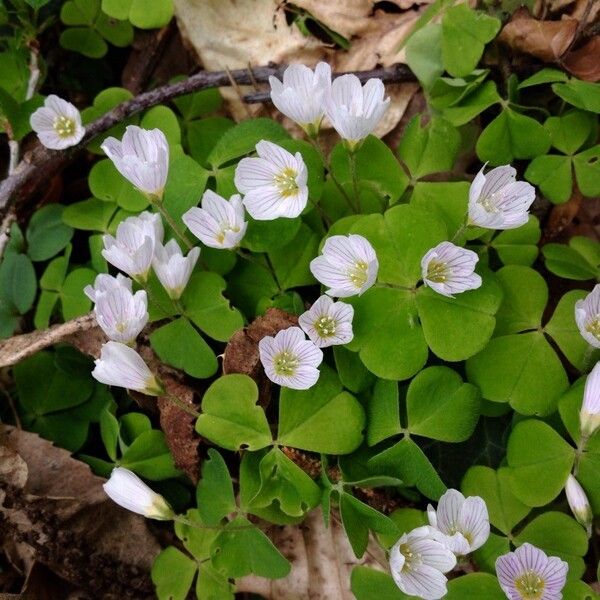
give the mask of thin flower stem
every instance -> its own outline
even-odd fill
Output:
[[[416,285],[415,287],[411,287],[394,284],[384,283],[379,282],[375,283],[373,287],[386,288],[398,289],[407,291],[411,292],[415,292],[416,290]]]
[[[169,310],[167,309],[158,301],[152,296],[147,284],[140,281],[136,280],[140,286],[146,293],[149,302],[153,304],[161,313],[165,315],[165,317],[169,315]]]
[[[349,152],[349,162],[355,203],[357,212],[360,213],[362,212],[360,200],[360,195],[356,161],[356,152]]]
[[[193,521],[186,518],[181,515],[176,514],[173,518],[174,521],[185,525],[194,528],[204,530],[216,530],[220,531],[226,529],[230,531],[253,529],[255,525],[237,526],[227,527],[227,524],[223,525],[211,526],[201,524]]]
[[[154,196],[149,198],[154,207],[155,206],[162,216],[167,222],[176,235],[184,244],[188,250],[192,250],[194,248],[194,244],[190,241],[166,209],[161,197],[160,198]]]
[[[274,268],[269,258],[267,253],[264,253],[265,259],[265,263],[257,259],[252,255],[243,251],[243,250],[239,248],[235,251],[240,257],[259,266],[268,272],[273,278],[280,292],[283,291],[279,282]]]
[[[175,395],[165,390],[163,397],[167,398],[170,401],[179,408],[185,412],[197,418],[200,416],[200,413],[185,403]]]
[[[467,223],[463,223],[455,233],[450,241],[453,243],[459,239],[462,234],[466,231],[468,227]]]

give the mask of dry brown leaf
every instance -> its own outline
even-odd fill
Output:
[[[595,36],[587,43],[576,51],[572,51],[563,59],[562,64],[569,72],[580,79],[592,82],[596,82],[600,81],[600,36]]]
[[[515,50],[534,56],[546,62],[555,62],[567,51],[573,40],[579,23],[573,19],[565,19],[558,21],[539,21],[531,17],[525,12],[517,11],[510,22],[506,24],[497,38]]]
[[[313,65],[320,60],[328,61],[336,72],[373,69],[378,65],[387,66],[403,60],[403,53],[397,53],[398,46],[419,16],[418,10],[395,13],[375,9],[375,0],[297,0],[292,4],[307,10],[329,28],[351,39],[350,50],[338,50],[312,36],[305,37],[294,24],[288,25],[281,0],[175,0],[176,17],[183,36],[195,50],[203,66],[208,70],[219,70],[227,68],[243,68],[249,65],[298,63]],[[409,83],[387,87],[392,101],[386,116],[374,133],[381,136],[393,129],[400,119],[417,86]],[[229,103],[231,111],[236,119],[246,118],[250,110],[257,114],[265,109],[259,105],[248,106],[240,102],[236,90],[223,89],[222,93]],[[239,93],[243,95],[251,90],[244,88]]]
[[[102,489],[103,479],[94,475],[88,466],[72,458],[68,451],[58,448],[35,434],[5,426],[2,440],[5,456],[17,455],[26,463],[28,475],[26,481],[13,469],[0,474],[1,503],[0,508],[2,536],[5,551],[14,557],[23,557],[29,564],[24,564],[25,575],[35,562],[45,565],[62,578],[85,590],[94,598],[150,598],[153,588],[148,574],[153,560],[161,548],[149,530],[145,519],[121,508],[109,499]]]

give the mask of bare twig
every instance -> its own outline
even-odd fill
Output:
[[[261,66],[250,70],[245,68],[231,71],[209,72],[200,72],[184,80],[163,86],[141,94],[119,105],[87,126],[85,136],[79,145],[63,151],[50,151],[39,144],[18,166],[13,174],[0,183],[0,213],[5,214],[11,204],[34,193],[50,174],[63,168],[77,152],[81,151],[94,138],[130,116],[145,109],[170,100],[176,97],[209,88],[230,86],[229,74],[238,85],[251,85],[255,82],[266,83],[270,75],[281,76],[284,67],[272,66]],[[389,67],[354,73],[363,81],[373,77],[378,77],[388,83],[415,81],[415,76],[406,65],[397,64]]]

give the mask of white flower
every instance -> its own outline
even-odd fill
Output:
[[[259,349],[260,359],[266,374],[270,380],[284,387],[295,389],[307,389],[316,383],[319,377],[318,367],[323,360],[323,352],[311,342],[305,339],[305,335],[299,327],[291,327],[277,333],[274,337],[268,336],[262,338],[259,342]]]
[[[321,283],[330,287],[326,292],[329,296],[339,297],[347,297],[363,293],[372,286],[376,279],[379,265],[376,254],[372,246],[363,236],[351,234],[347,236],[336,235],[327,239],[322,250],[322,255],[312,260],[310,264],[310,269],[314,277]]]
[[[444,241],[427,252],[421,260],[421,266],[423,282],[439,294],[452,298],[458,293],[479,288],[482,283],[481,277],[473,271],[479,259],[478,255],[473,251],[457,246],[450,242]]]
[[[100,359],[95,360],[95,367],[91,375],[98,381],[107,385],[116,386],[136,391],[153,396],[160,396],[163,392],[163,387],[136,351],[128,346],[119,342],[109,341],[102,346]]]
[[[469,194],[468,212],[469,224],[491,229],[503,230],[517,228],[527,223],[529,216],[529,209],[535,198],[535,188],[526,182],[515,180],[516,172],[514,168],[509,165],[497,167],[493,169],[484,176],[483,172],[485,164],[471,184]]]
[[[386,111],[390,101],[389,97],[384,100],[385,90],[383,82],[377,78],[370,79],[362,86],[357,76],[351,73],[335,78],[325,98],[325,107],[326,113],[334,128],[341,137],[348,142],[351,148],[355,147],[374,130]]]
[[[141,290],[133,294],[131,290],[131,281],[121,275],[119,280],[108,275],[101,274],[96,277],[95,287],[87,286],[84,291],[95,303],[94,311],[97,323],[109,338],[114,341],[126,344],[131,344],[146,325],[149,317],[147,310],[147,296],[145,291]]]
[[[600,426],[600,362],[598,362],[587,377],[585,384],[583,403],[580,412],[580,422],[582,435],[587,438],[591,436]]]
[[[591,528],[593,516],[592,509],[586,494],[582,487],[574,476],[569,474],[565,488],[567,500],[572,512],[578,521],[586,530],[591,537]]]
[[[101,254],[108,262],[138,281],[144,282],[147,278],[152,262],[156,246],[162,242],[164,231],[160,215],[147,212],[143,212],[139,216],[127,218],[117,226],[116,238],[108,234],[103,236],[104,248]]]
[[[162,495],[156,493],[150,488],[134,473],[122,467],[118,467],[113,470],[109,479],[103,486],[105,492],[115,503],[128,510],[146,517],[159,520],[171,520],[174,516],[173,511]]]
[[[55,95],[49,95],[44,101],[44,106],[39,108],[31,115],[30,120],[31,127],[37,134],[40,141],[45,147],[56,150],[61,150],[79,143],[85,134],[85,129],[82,125],[79,111],[73,104]]]
[[[244,236],[247,228],[247,223],[244,219],[245,214],[240,195],[232,195],[229,201],[210,190],[206,190],[203,195],[200,208],[196,207],[191,208],[183,215],[182,220],[192,233],[207,246],[220,249],[232,249],[237,247]]]
[[[447,547],[458,556],[463,556],[480,548],[488,539],[490,532],[489,518],[486,503],[481,497],[473,496],[465,498],[460,492],[454,489],[448,489],[438,502],[437,513],[430,504],[427,509],[428,519],[431,526],[440,532]]]
[[[152,262],[156,275],[165,289],[168,293],[169,297],[175,300],[179,299],[183,293],[200,255],[200,249],[197,247],[192,248],[185,258],[176,240],[172,239],[164,246],[157,244],[155,248],[155,254]]]
[[[97,275],[94,284],[94,286],[88,285],[84,288],[84,292],[89,299],[93,302],[96,302],[98,296],[105,293],[113,291],[115,289],[122,287],[132,293],[132,280],[119,273],[114,277],[111,275],[102,273]]]
[[[294,155],[276,144],[262,140],[256,146],[258,157],[243,158],[238,164],[235,171],[235,184],[238,190],[244,194],[243,203],[250,215],[257,220],[272,220],[280,217],[293,218],[299,216],[307,205],[308,197],[307,179],[308,175],[306,166],[299,151]]]
[[[562,596],[561,591],[565,584],[568,570],[568,564],[557,557],[548,557],[543,551],[528,543],[525,543],[514,551],[499,557],[496,561],[496,571],[500,584],[508,599],[513,600],[561,600]]]
[[[402,592],[410,596],[415,596],[428,600],[440,600],[447,592],[446,584],[448,579],[443,575],[455,567],[456,561],[454,554],[441,542],[429,527],[423,525],[402,536],[390,550],[390,568],[393,579]]]
[[[128,126],[121,141],[113,137],[106,138],[101,147],[120,173],[138,189],[145,194],[161,198],[166,183],[169,165],[169,146],[164,134],[160,129],[146,130],[136,126]]]
[[[583,299],[578,300],[575,305],[575,319],[581,334],[588,343],[595,348],[600,348],[600,284],[597,284],[591,292]]]
[[[329,346],[349,343],[353,338],[352,321],[355,309],[349,304],[342,302],[334,302],[330,297],[323,295],[313,304],[311,308],[298,318],[299,325],[315,345],[322,348]]]
[[[331,86],[331,68],[326,62],[319,62],[314,71],[304,65],[296,64],[288,66],[283,74],[283,82],[273,76],[269,77],[272,101],[279,111],[297,123],[310,135],[317,135],[324,112],[324,99]]]

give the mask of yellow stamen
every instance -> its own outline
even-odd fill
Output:
[[[67,117],[61,115],[55,118],[53,124],[53,128],[59,137],[63,138],[67,138],[73,135],[76,127],[75,122]]]
[[[283,197],[287,197],[295,195],[298,193],[298,186],[296,182],[297,172],[290,167],[285,167],[278,175],[274,176],[275,183]]]

